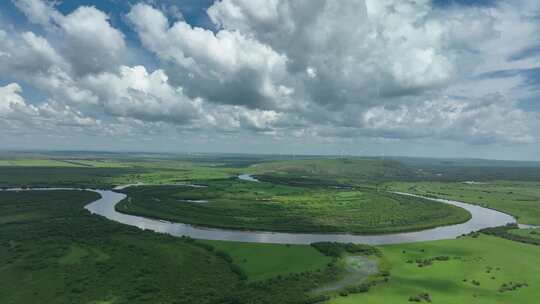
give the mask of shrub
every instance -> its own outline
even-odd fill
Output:
[[[409,298],[409,302],[432,302],[431,296],[427,293],[421,293],[415,296],[410,296]]]
[[[347,286],[346,291],[351,294],[364,293],[369,291],[370,289],[370,285],[365,283],[355,286],[348,287]]]
[[[303,302],[303,304],[314,304],[324,302],[330,300],[330,298],[329,296],[321,295],[319,296],[313,297],[308,299]]]
[[[514,291],[523,287],[528,287],[528,284],[526,283],[512,282],[508,282],[510,283],[506,283],[502,284],[500,288],[499,287],[499,292],[504,293],[502,292]]]
[[[317,242],[310,245],[322,253],[327,256],[334,257],[339,257],[346,253],[366,255],[367,256],[374,255],[379,256],[381,255],[380,251],[376,248],[368,245],[360,244],[347,243],[329,242]]]

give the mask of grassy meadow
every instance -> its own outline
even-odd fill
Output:
[[[461,183],[422,182],[408,183],[400,182],[391,184],[386,188],[396,191],[409,192],[417,194],[457,200],[479,205],[508,213],[516,217],[519,223],[535,225],[540,225],[540,183],[525,181],[520,182],[512,181],[491,181],[493,182],[471,183]]]
[[[419,295],[428,294],[432,303],[448,304],[463,303],[483,303],[488,304],[501,303],[535,303],[540,295],[538,287],[540,283],[540,246],[528,245],[491,236],[481,235],[475,238],[465,237],[460,239],[379,247],[383,255],[383,262],[391,273],[388,283],[375,286],[365,293],[333,298],[328,304],[354,304],[358,303],[375,304],[384,303],[393,304],[418,302],[414,298],[426,303]]]
[[[518,229],[510,230],[509,233],[512,234],[523,237],[531,238],[536,240],[540,241],[540,228],[535,228],[531,229]]]
[[[258,175],[262,175],[264,179],[276,181],[281,178],[288,180],[294,179],[301,180],[314,180],[323,183],[354,184],[354,185],[378,182],[384,180],[392,179],[399,180],[405,177],[411,177],[416,175],[411,168],[406,167],[397,161],[372,158],[360,158],[306,159],[268,162],[252,165],[249,172]]]
[[[368,188],[358,190],[346,189],[334,189],[315,187],[294,187],[263,182],[248,182],[235,179],[223,180],[198,180],[197,184],[207,185],[203,188],[186,186],[145,186],[131,187],[122,191],[129,197],[117,205],[117,210],[125,213],[203,226],[252,230],[307,232],[347,232],[361,234],[417,230],[467,221],[470,217],[469,213],[460,208],[423,199],[376,191]]]
[[[221,250],[228,253],[232,258],[235,264],[244,270],[249,281],[260,281],[282,276],[282,277],[297,273],[301,273],[307,271],[321,271],[325,269],[332,259],[323,255],[312,246],[300,245],[266,244],[230,242],[220,241],[200,241],[214,246],[217,250]]]
[[[159,159],[127,160],[104,159],[17,159],[15,160],[0,160],[0,187],[70,187],[93,188],[110,188],[119,185],[138,183],[153,184],[171,184],[193,179],[208,179],[225,178],[236,175],[236,170],[232,168],[216,167],[180,160]]]

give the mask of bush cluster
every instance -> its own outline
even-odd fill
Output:
[[[488,235],[491,235],[523,243],[534,245],[540,245],[540,239],[532,237],[528,237],[515,234],[509,232],[509,230],[518,229],[517,224],[507,224],[509,225],[491,228],[487,228],[480,231],[481,232]]]
[[[312,246],[323,254],[327,256],[334,257],[340,257],[344,254],[347,253],[371,256],[371,255],[380,256],[381,252],[375,247],[363,244],[344,243],[332,242],[318,242],[310,244]]]
[[[504,283],[500,286],[499,291],[499,292],[504,293],[502,292],[514,291],[516,290],[524,287],[528,287],[528,284],[526,283],[512,282],[508,282],[510,283]]]
[[[409,298],[409,302],[432,302],[431,296],[427,293],[421,293],[415,296],[410,296]]]
[[[451,258],[447,256],[438,256],[436,257],[435,257],[424,259],[419,258],[413,261],[414,260],[408,260],[407,263],[415,263],[419,266],[417,267],[424,267],[432,265],[434,261],[447,261]]]

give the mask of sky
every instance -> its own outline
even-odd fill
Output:
[[[45,150],[96,150],[127,151],[379,155],[540,160],[540,2],[536,0],[294,0],[145,0],[6,0],[0,2],[0,150],[36,149]]]

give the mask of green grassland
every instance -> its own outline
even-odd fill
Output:
[[[369,292],[334,298],[328,302],[332,304],[381,303],[415,303],[408,300],[427,292],[433,303],[450,304],[487,303],[535,303],[540,295],[540,275],[540,246],[528,245],[491,236],[481,235],[475,238],[469,237],[452,240],[379,247],[383,254],[383,264],[391,273],[389,282],[372,287]]]
[[[115,160],[105,159],[0,159],[0,167],[72,167],[104,168],[125,168],[134,167],[138,164],[135,162],[131,162]]]
[[[509,230],[509,233],[515,235],[527,238],[536,239],[534,240],[540,241],[540,228],[536,228],[532,229],[517,229]]]
[[[387,189],[398,191],[408,192],[430,196],[457,200],[475,204],[479,204],[485,207],[496,209],[514,215],[522,224],[540,225],[540,183],[536,182],[496,181],[491,182],[467,184],[465,183],[448,183],[430,182],[408,183],[393,183],[389,185]]]
[[[105,159],[95,160],[84,160],[78,159],[74,160],[40,159],[42,160],[31,159],[29,160],[0,160],[0,187],[18,187],[22,186],[35,187],[71,187],[94,188],[111,188],[118,185],[138,183],[153,184],[170,184],[193,179],[206,179],[225,178],[238,174],[234,168],[210,167],[184,161],[166,160],[152,160],[126,161]]]
[[[68,186],[109,188],[116,185],[136,183],[159,184],[169,184],[187,180],[227,178],[242,173],[256,174],[261,180],[278,184],[304,186],[348,186],[379,187],[383,182],[400,181],[418,182],[423,181],[434,181],[453,182],[467,180],[517,180],[540,181],[540,174],[538,168],[518,167],[509,167],[506,163],[498,167],[484,167],[467,162],[468,167],[449,165],[445,166],[438,163],[415,162],[405,159],[388,159],[355,157],[339,158],[304,157],[304,159],[282,160],[274,156],[226,155],[177,155],[159,154],[139,155],[107,153],[103,154],[67,153],[34,154],[23,153],[19,156],[12,154],[4,155],[0,152],[0,187],[23,186]],[[498,162],[488,163],[495,166]]]
[[[315,244],[311,246],[262,244],[193,240],[157,234],[122,225],[88,213],[82,206],[97,198],[97,194],[84,191],[29,191],[25,192],[0,192],[0,303],[16,304],[21,303],[194,303],[209,304],[288,303],[307,304],[318,303],[330,296],[329,304],[370,303],[412,303],[416,302],[480,304],[485,303],[535,303],[540,295],[540,245],[540,229],[519,230],[514,227],[501,227],[453,240],[376,247],[380,253],[367,246],[357,245]],[[32,186],[49,187],[58,186],[108,188],[123,184],[142,183],[154,185],[127,188],[128,199],[118,205],[119,211],[192,224],[240,229],[324,232],[382,233],[420,229],[465,221],[470,215],[461,209],[425,200],[394,195],[386,191],[400,191],[477,203],[515,215],[521,223],[540,224],[540,184],[536,179],[538,168],[469,167],[413,162],[411,166],[399,161],[370,158],[346,158],[276,161],[276,157],[194,155],[183,157],[168,155],[139,155],[127,157],[113,154],[100,156],[77,154],[0,158],[0,187]],[[240,181],[233,177],[243,172],[256,174],[264,183]],[[362,266],[371,264],[383,271],[373,278]],[[459,182],[478,177],[483,183],[466,184]],[[522,175],[527,181],[494,181],[499,177],[517,180]],[[204,184],[206,188],[189,187],[189,183]],[[360,253],[370,257],[355,258]],[[357,288],[339,290],[349,285]]]
[[[519,229],[517,224],[488,228],[482,230],[482,233],[489,235],[500,237],[509,240],[526,244],[535,245],[540,245],[540,239],[538,236],[539,229]]]
[[[213,246],[217,249],[228,253],[232,258],[235,264],[242,268],[247,275],[249,281],[257,281],[269,279],[280,276],[284,276],[307,271],[315,271],[324,270],[329,262],[331,262],[331,258],[323,255],[311,246],[299,245],[267,244],[245,243],[218,241],[200,241],[209,244]]]
[[[310,303],[311,299],[323,299],[312,293],[341,278],[338,270],[326,267],[332,260],[309,246],[257,244],[191,240],[145,232],[91,215],[82,208],[86,203],[96,199],[96,194],[83,191],[30,191],[26,192],[0,192],[0,281],[4,282],[0,294],[0,303],[288,303]],[[353,293],[331,292],[332,299],[327,303],[407,303],[409,298],[427,293],[434,303],[533,303],[538,296],[540,247],[480,234],[453,240],[378,247],[382,255],[378,258],[382,269],[390,273],[389,280],[371,286],[369,292]],[[370,248],[358,247],[358,251]]]
[[[32,167],[78,167],[78,165],[58,160],[40,159],[16,159],[12,160],[0,160],[0,166],[3,167],[13,166]]]
[[[248,182],[235,179],[196,181],[208,186],[204,188],[197,188],[186,186],[147,186],[131,187],[123,190],[129,197],[117,205],[117,210],[126,213],[204,226],[240,229],[305,232],[325,232],[384,233],[415,230],[467,221],[471,215],[461,208],[417,198],[409,197],[383,192],[378,192],[368,188],[360,190],[341,190],[325,188],[293,187],[260,182]]]
[[[391,179],[398,180],[407,177],[411,178],[416,175],[411,168],[406,167],[397,161],[368,158],[339,158],[333,159],[309,159],[267,162],[250,166],[249,172],[259,175],[267,176],[275,180],[277,178],[318,180],[322,182],[351,184],[368,183]]]
[[[121,184],[123,182],[128,183],[131,181],[135,182],[140,178],[137,178],[145,173],[141,170],[124,168],[103,168],[69,167],[0,167],[0,187],[65,187],[98,188],[111,188],[117,183]]]
[[[539,162],[517,162],[474,160],[436,159],[395,158],[349,157],[342,158],[316,158],[278,161],[274,160],[253,164],[247,168],[250,172],[279,182],[282,178],[284,183],[292,181],[296,183],[304,182],[313,183],[317,182],[324,184],[336,183],[358,185],[378,185],[383,182],[394,181],[401,181],[418,182],[423,181],[456,182],[471,180],[487,182],[499,180],[540,182]]]
[[[340,270],[325,266],[328,259],[309,246],[266,245],[260,248],[253,244],[212,242],[214,246],[186,238],[179,238],[147,232],[112,222],[97,216],[91,216],[82,206],[98,197],[95,193],[83,191],[29,191],[25,192],[0,192],[0,283],[0,303],[240,303],[305,303],[311,296],[308,291],[335,278]],[[265,261],[274,268],[272,275],[267,275],[263,266],[258,263]],[[236,260],[247,261],[239,267],[235,264]],[[304,254],[307,259],[296,265]]]

